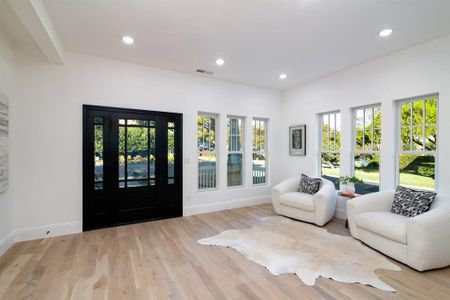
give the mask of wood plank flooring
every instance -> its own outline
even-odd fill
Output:
[[[250,261],[233,249],[218,247],[201,246],[196,243],[198,239],[213,235],[227,229],[238,228],[248,228],[258,223],[260,218],[274,214],[271,205],[260,205],[194,216],[123,226],[64,236],[18,243],[0,258],[0,299],[203,299],[450,299],[450,268],[420,273],[400,264],[402,272],[378,270],[377,274],[390,285],[397,289],[397,293],[384,292],[364,285],[340,283],[320,277],[314,287],[305,286],[295,275],[272,276],[265,268]],[[331,233],[349,235],[342,220],[333,220],[326,227]]]

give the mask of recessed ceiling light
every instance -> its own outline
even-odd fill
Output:
[[[384,37],[382,38],[390,36],[393,32],[393,30],[391,29],[385,29],[381,31],[380,31],[378,35],[381,37]]]
[[[123,36],[122,39],[122,41],[126,44],[130,45],[134,43],[134,39],[132,37],[128,36]]]
[[[216,64],[220,66],[224,65],[225,61],[221,58],[219,58],[216,60]]]
[[[280,79],[283,80],[287,78],[287,74],[283,73],[282,72],[279,76]]]

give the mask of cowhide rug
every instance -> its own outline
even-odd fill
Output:
[[[397,271],[401,270],[398,266],[390,262],[382,255],[357,241],[351,237],[332,234],[325,229],[279,216],[263,218],[259,224],[250,229],[236,230],[227,230],[215,236],[199,240],[199,244],[231,247],[242,253],[249,259],[265,267],[274,275],[289,273],[294,273],[306,284],[311,286],[315,284],[315,280],[320,276],[347,283],[359,283],[369,285],[379,289],[395,292],[393,288],[378,278],[374,271],[380,268]]]

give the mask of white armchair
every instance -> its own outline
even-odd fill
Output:
[[[381,252],[419,271],[450,266],[450,202],[443,199],[437,195],[429,211],[418,216],[410,218],[396,214],[390,213],[394,197],[394,191],[383,191],[358,197],[347,202],[347,216],[352,236]]]
[[[272,201],[274,209],[277,214],[312,223],[322,226],[332,219],[335,213],[336,199],[336,191],[334,185],[331,181],[322,178],[320,189],[315,195],[311,195],[298,192],[300,177],[295,177],[283,181],[272,189]]]

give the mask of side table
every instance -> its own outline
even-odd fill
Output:
[[[362,195],[354,193],[353,194],[349,193],[337,192],[338,196],[345,198],[347,198],[349,200],[355,198]],[[346,217],[345,222],[345,228],[348,229],[349,227],[348,223],[348,219]]]

